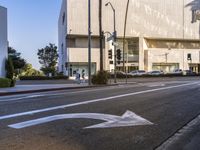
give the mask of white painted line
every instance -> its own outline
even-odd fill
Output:
[[[28,95],[30,96],[26,96],[12,99],[0,100],[0,102],[14,101],[25,99],[34,98],[36,98],[44,96],[45,95]]]
[[[30,95],[17,98],[8,99],[2,100],[0,100],[0,102],[3,102],[16,101],[27,99],[40,97],[51,96],[63,95],[68,94],[74,94],[79,93],[90,92],[101,91],[107,89],[111,89],[122,88],[118,86],[119,87],[108,87],[101,89],[86,90],[77,91],[73,92],[64,92],[52,94],[46,93],[41,93],[41,95]],[[8,97],[7,95],[6,97]]]
[[[91,126],[85,128],[89,129],[94,128],[104,128],[123,127],[131,126],[146,125],[154,125],[151,122],[141,117],[130,111],[127,111],[121,116],[112,115],[108,114],[90,113],[81,113],[67,114],[63,114],[51,116],[46,117],[32,120],[27,121],[15,124],[9,125],[8,126],[12,128],[19,129],[20,129],[33,126],[50,122],[58,120],[67,119],[90,119],[101,120],[106,121],[106,122]]]
[[[103,98],[96,99],[92,100],[84,101],[85,102],[80,102],[64,105],[53,107],[46,108],[37,110],[34,110],[26,112],[19,113],[13,114],[2,116],[0,116],[0,120],[12,118],[17,117],[28,115],[33,115],[33,114],[45,112],[50,111],[61,109],[63,109],[76,106],[82,105],[89,104],[102,101],[106,101],[115,99],[119,100],[121,100],[116,98],[120,98],[130,96],[141,94],[154,92],[157,91],[165,90],[170,89],[181,87],[192,85],[199,84],[199,82],[194,82],[192,83],[184,84],[180,85],[165,87],[154,89],[142,91],[131,93],[125,94],[114,96]]]
[[[156,87],[160,86],[161,87],[166,85],[164,84],[154,84],[146,86],[149,87]]]

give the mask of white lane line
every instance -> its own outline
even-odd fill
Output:
[[[166,85],[164,84],[154,84],[150,85],[147,85],[147,87],[156,87],[160,86],[161,87]]]
[[[0,102],[14,101],[25,99],[36,98],[45,96],[43,95],[28,95],[30,96],[26,96],[12,99],[0,100]]]
[[[23,97],[13,98],[8,98],[8,95],[7,97],[6,95],[5,98],[6,98],[8,99],[4,99],[4,97],[1,97],[0,101],[1,102],[17,101],[21,102],[20,101],[20,100],[24,101],[29,99],[31,98],[35,98],[49,96],[55,96],[59,95],[74,94],[79,93],[90,92],[101,91],[107,89],[114,89],[130,87],[146,86],[146,85],[147,84],[140,83],[139,84],[129,85],[120,85],[116,87],[107,87],[102,89],[102,88],[90,90],[85,90],[70,92],[63,92],[59,93],[51,94],[44,92],[46,93],[42,92],[44,93],[39,93],[39,95],[24,95]],[[169,81],[171,82],[166,82],[169,83],[187,83],[191,81]],[[148,87],[156,87],[157,85],[155,86],[147,86]],[[15,97],[13,96],[9,96],[9,97]],[[163,85],[161,84],[161,86],[165,86]]]
[[[46,108],[37,110],[35,110],[24,112],[13,114],[2,116],[0,116],[0,120],[12,118],[23,116],[37,114],[35,113],[40,113],[50,111],[61,109],[63,109],[76,106],[82,105],[89,104],[102,101],[106,101],[114,99],[121,100],[116,98],[120,98],[130,96],[141,94],[154,92],[157,91],[165,90],[170,89],[181,87],[197,84],[199,84],[199,82],[194,82],[192,83],[184,84],[180,85],[165,87],[154,89],[142,91],[131,93],[125,94],[114,96],[103,98],[96,99],[92,100],[84,101],[85,102],[80,102],[64,105],[53,107]]]
[[[101,89],[86,90],[77,91],[71,92],[64,92],[52,94],[45,93],[41,93],[41,95],[30,95],[17,98],[8,99],[2,100],[0,100],[0,102],[3,102],[16,101],[27,99],[40,97],[51,96],[63,95],[68,94],[74,94],[79,93],[90,92],[101,91],[107,89],[113,89],[122,88],[119,86],[117,87],[108,87]],[[133,86],[136,87],[136,86],[137,85]]]

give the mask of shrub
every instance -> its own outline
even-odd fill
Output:
[[[7,59],[5,68],[6,70],[6,77],[12,80],[14,76],[14,68],[12,60],[9,56],[8,59]]]
[[[16,80],[14,79],[12,79],[10,85],[10,87],[14,87],[16,83]]]
[[[54,80],[65,79],[69,79],[68,76],[55,76],[51,77],[45,76],[20,76],[19,79],[22,80]]]
[[[10,87],[11,83],[11,80],[7,78],[0,78],[0,88],[9,87]]]
[[[11,58],[9,56],[8,59],[7,59],[5,68],[6,70],[6,76],[9,80],[10,78],[10,87],[14,87],[16,82],[14,78],[14,66]]]
[[[108,80],[108,73],[105,71],[99,71],[97,74],[92,76],[92,83],[95,84],[107,84]]]

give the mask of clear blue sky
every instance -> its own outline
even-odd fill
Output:
[[[58,18],[62,0],[0,0],[0,5],[6,7],[8,10],[8,35],[9,45],[17,50],[21,53],[23,58],[27,60],[27,62],[32,64],[34,68],[39,69],[40,65],[37,58],[37,50],[44,47],[50,43],[53,43],[57,45],[57,37],[58,31],[57,26]]]

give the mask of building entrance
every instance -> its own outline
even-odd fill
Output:
[[[191,72],[199,73],[200,71],[200,64],[189,64],[189,70],[193,71]]]

